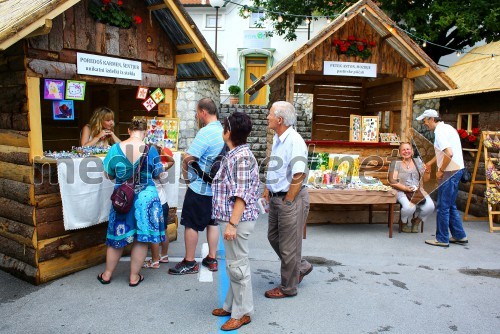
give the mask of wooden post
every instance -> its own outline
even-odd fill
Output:
[[[286,82],[286,101],[290,102],[292,105],[294,102],[294,88],[295,82],[294,84],[295,78],[295,64],[287,71]]]
[[[30,148],[29,157],[31,163],[35,157],[43,157],[42,137],[41,114],[40,91],[40,79],[37,77],[27,77],[27,84],[29,125],[30,131],[28,136],[29,146]]]
[[[401,111],[401,141],[407,141],[408,139],[409,133],[412,127],[411,125],[412,121],[413,113],[413,92],[414,88],[413,81],[410,79],[404,78],[402,82],[402,88]]]

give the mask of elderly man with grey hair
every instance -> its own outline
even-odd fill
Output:
[[[266,187],[262,196],[270,202],[269,209],[268,240],[281,261],[281,285],[265,292],[266,298],[283,298],[297,295],[297,286],[302,280],[307,275],[312,271],[313,266],[302,258],[302,232],[309,210],[309,198],[307,189],[303,184],[307,174],[307,163],[308,149],[303,139],[292,127],[296,121],[296,115],[294,106],[288,102],[278,101],[273,104],[267,117],[268,121],[268,127],[276,132],[273,139],[272,149],[266,179]]]

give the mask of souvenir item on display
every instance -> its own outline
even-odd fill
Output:
[[[177,118],[165,118],[165,134],[164,141],[165,145],[164,146],[169,148],[175,151],[178,149],[178,145],[179,125],[179,119]]]
[[[147,144],[155,145],[159,146],[163,148],[165,146],[164,143],[165,132],[164,123],[164,119],[153,118],[147,120],[147,127],[145,140]]]
[[[92,146],[77,147],[73,146],[70,151],[44,151],[44,157],[55,159],[76,158],[82,158],[99,155],[104,155],[108,153],[109,147]]]
[[[148,112],[152,110],[156,105],[156,104],[151,97],[149,98],[145,101],[144,100],[143,105],[147,110]]]
[[[362,141],[365,142],[378,142],[378,138],[379,120],[378,116],[362,116]]]
[[[65,97],[66,99],[79,100],[84,100],[85,94],[86,82],[80,81],[78,81],[68,80],[66,84],[66,93]]]
[[[63,100],[64,98],[65,86],[65,80],[45,79],[44,84],[44,99],[55,100]]]
[[[399,137],[394,133],[380,133],[380,141],[383,142],[395,143],[399,143],[400,141]]]
[[[151,95],[151,97],[156,104],[160,103],[164,98],[165,96],[164,94],[160,88],[157,88]]]
[[[362,116],[358,115],[350,115],[350,122],[349,141],[352,142],[360,142],[362,138],[361,137],[361,126]]]
[[[61,100],[59,101],[53,101],[53,119],[56,120],[74,120],[74,104],[73,100]]]
[[[166,117],[171,117],[172,115],[170,104],[171,103],[159,103],[158,106],[158,115]]]
[[[136,95],[136,99],[140,99],[142,100],[146,99],[149,90],[148,87],[140,86],[139,85]]]

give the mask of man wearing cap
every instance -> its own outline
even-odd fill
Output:
[[[424,126],[435,133],[434,146],[436,156],[426,164],[426,170],[430,170],[433,163],[437,162],[437,167],[436,178],[439,185],[438,189],[437,210],[436,233],[436,239],[432,240],[426,240],[425,243],[430,245],[442,247],[448,247],[449,243],[466,244],[468,241],[456,204],[459,183],[463,173],[464,164],[460,139],[456,129],[441,120],[437,111],[433,109],[428,109],[415,120],[423,121]],[[451,231],[451,237],[448,235]]]

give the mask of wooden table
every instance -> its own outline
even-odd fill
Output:
[[[372,205],[377,204],[388,204],[388,216],[389,238],[392,238],[393,223],[394,209],[394,205],[397,201],[396,190],[392,189],[388,191],[347,190],[314,189],[313,189],[308,189],[310,204],[333,204],[340,205],[344,204],[355,205],[369,205],[369,223],[372,223]],[[307,220],[304,225],[303,236],[304,240],[306,237]]]

